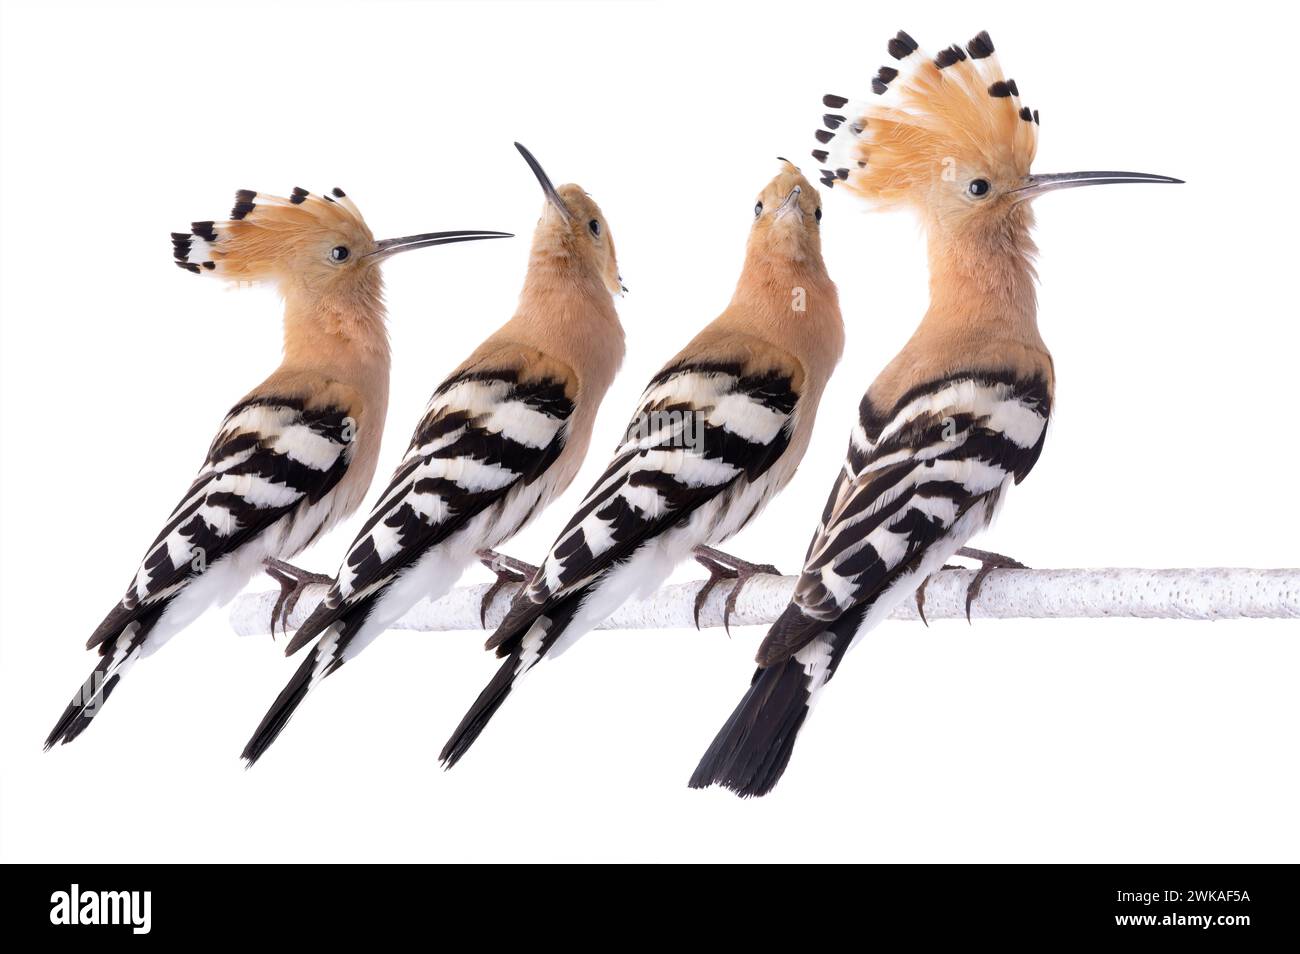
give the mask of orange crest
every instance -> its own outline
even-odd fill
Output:
[[[192,222],[192,232],[171,234],[176,265],[197,274],[209,273],[232,282],[271,279],[318,262],[323,266],[342,253],[333,250],[367,251],[374,241],[356,205],[337,187],[327,194],[317,195],[296,187],[288,198],[240,189],[228,221]]]
[[[923,52],[909,35],[901,31],[887,44],[891,62],[879,68],[869,99],[855,102],[829,94],[823,101],[831,111],[824,116],[825,128],[816,133],[820,145],[812,154],[824,167],[821,181],[828,186],[838,185],[884,206],[924,202],[936,182],[990,180],[998,184],[1016,183],[1028,175],[1037,146],[1038,112],[1020,105],[1018,84],[1004,76],[988,32],[981,32],[963,48],[955,44],[932,57]]]

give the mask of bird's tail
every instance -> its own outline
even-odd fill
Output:
[[[519,679],[536,665],[568,629],[587,591],[581,590],[566,598],[547,613],[534,619],[512,650],[504,643],[497,652],[509,651],[500,668],[472,705],[443,748],[439,757],[445,769],[450,769],[468,750],[511,692]]]
[[[319,657],[314,648],[307,656],[266,713],[242,752],[241,757],[251,766],[276,739],[298,706],[306,697],[313,686],[313,676]]]
[[[343,664],[342,648],[346,643],[345,621],[338,621],[327,628],[268,710],[240,755],[251,767],[276,739],[301,703],[319,682]]]
[[[96,667],[71,700],[43,744],[46,752],[57,744],[70,742],[82,733],[99,712],[126,672],[138,657],[143,638],[132,628],[128,628],[116,641],[101,645],[102,655]]]
[[[699,789],[718,784],[745,798],[765,795],[773,789],[786,769],[798,734],[822,689],[833,675],[856,630],[861,615],[854,613],[851,620],[842,617],[787,659],[755,672],[750,688],[714,740],[691,776],[689,787]]]
[[[444,746],[439,756],[444,768],[449,769],[464,755],[511,692],[516,680],[526,672],[522,650],[516,650],[505,659],[492,679],[479,695]]]

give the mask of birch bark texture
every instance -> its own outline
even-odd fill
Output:
[[[1257,618],[1300,618],[1300,569],[1258,569],[1236,568],[1171,569],[1104,568],[998,570],[987,577],[971,610],[971,619],[1141,618],[1203,620]],[[647,600],[626,603],[602,624],[601,628],[633,630],[694,627],[694,602],[704,580],[666,585]],[[460,587],[437,601],[420,601],[393,628],[433,632],[483,630],[479,607],[490,583]],[[732,626],[769,625],[787,605],[795,584],[795,576],[762,575],[752,578],[742,591],[730,620]],[[936,573],[926,589],[925,614],[928,620],[965,618],[965,592],[976,571],[961,569]],[[244,594],[235,600],[229,617],[238,635],[267,634],[276,591]],[[724,604],[733,584],[727,582],[714,587],[700,613],[700,627],[722,626]],[[325,594],[326,585],[312,585],[301,597],[288,623],[291,630],[303,621]],[[487,629],[496,628],[520,584],[503,586],[487,611]],[[893,613],[891,619],[920,621],[914,601],[908,600]]]

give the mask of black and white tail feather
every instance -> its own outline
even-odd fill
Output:
[[[333,625],[329,631],[307,655],[266,713],[241,754],[248,767],[258,760],[278,737],[298,707],[312,689],[342,664],[342,655],[337,649],[340,640],[351,637],[366,620],[362,615]]]
[[[141,647],[166,604],[164,601],[147,619],[136,620],[124,627],[119,636],[110,643],[102,643],[103,648],[112,647],[110,651],[102,654],[94,670],[72,699],[44,742],[44,749],[48,750],[57,744],[71,742],[86,729],[110,696],[122,678],[138,658]]]
[[[834,674],[867,610],[861,605],[833,622],[796,656],[755,672],[749,689],[714,740],[690,778],[689,786],[696,789],[721,784],[745,798],[766,795],[777,784],[790,759],[796,738],[821,690]]]
[[[497,672],[472,705],[439,755],[445,769],[453,767],[467,751],[512,691],[518,682],[545,654],[559,637],[563,635],[588,592],[586,587],[570,596],[533,623],[528,637],[505,657]]]
[[[719,784],[745,797],[767,794],[781,777],[808,712],[855,640],[872,628],[971,537],[990,522],[1006,487],[1023,479],[1041,453],[1050,409],[1050,388],[1043,379],[1021,380],[1008,373],[960,373],[909,391],[885,414],[878,413],[867,396],[861,405],[860,420],[851,437],[846,463],[831,493],[790,604],[769,631],[758,653],[759,667],[748,692],[710,746],[689,782],[695,789]]]

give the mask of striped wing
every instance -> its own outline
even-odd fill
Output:
[[[575,408],[563,382],[551,378],[520,382],[517,370],[502,369],[490,371],[475,370],[453,376],[438,388],[428,406],[405,457],[350,548],[330,593],[288,648],[293,651],[356,604],[389,585],[395,575],[486,508],[503,499],[513,489],[538,479],[559,455],[565,443],[566,423]]]
[[[788,374],[777,371],[749,373],[739,364],[718,362],[673,364],[652,379],[611,462],[564,529],[528,587],[521,594],[488,644],[489,648],[508,646],[521,636],[533,620],[566,597],[597,581],[604,573],[662,531],[689,518],[696,510],[744,481],[756,481],[784,452],[798,395]]]
[[[198,575],[266,530],[301,504],[318,502],[341,480],[350,460],[354,425],[344,409],[336,407],[307,407],[300,398],[264,396],[243,401],[229,412],[194,482],[154,541],[124,597],[93,634],[87,646],[92,647],[120,633],[124,627],[175,595]]]
[[[845,614],[868,607],[897,581],[921,568],[927,556],[975,518],[981,527],[991,516],[998,497],[1009,481],[1019,482],[1034,465],[1042,449],[1050,407],[1049,389],[1043,380],[1019,381],[1009,377],[965,374],[912,390],[888,416],[877,416],[868,397],[862,403],[861,420],[852,437],[847,460],[834,487],[809,550],[792,602],[773,626],[759,651],[759,664],[767,667],[786,659]]]

